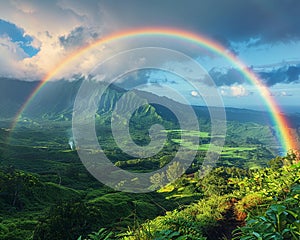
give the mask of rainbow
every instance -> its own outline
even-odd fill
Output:
[[[178,29],[164,28],[144,28],[138,29],[128,30],[109,35],[79,49],[72,53],[47,73],[40,83],[31,94],[19,110],[14,119],[11,129],[12,132],[25,109],[32,101],[41,88],[68,64],[90,50],[100,45],[109,43],[114,40],[118,40],[138,36],[164,36],[172,38],[185,40],[198,45],[220,55],[232,63],[233,66],[239,69],[246,79],[247,79],[258,88],[269,110],[274,126],[277,126],[278,135],[278,139],[282,146],[283,151],[286,153],[290,150],[297,149],[296,140],[291,134],[289,124],[285,118],[281,113],[281,111],[272,97],[269,90],[255,74],[233,54],[217,42],[203,36],[190,32]]]

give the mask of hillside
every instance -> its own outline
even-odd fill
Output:
[[[248,224],[264,237],[265,232],[277,232],[288,239],[296,232],[298,225],[292,225],[298,214],[298,198],[299,170],[298,155],[291,153],[286,156],[277,157],[279,147],[267,113],[243,109],[226,108],[227,118],[227,131],[224,148],[214,169],[203,178],[199,177],[199,172],[212,137],[210,133],[211,125],[207,107],[194,106],[200,126],[201,131],[182,131],[174,114],[164,106],[173,106],[183,115],[186,111],[186,106],[165,97],[159,97],[161,104],[148,104],[157,95],[139,91],[133,91],[126,96],[125,103],[118,106],[122,112],[136,105],[136,96],[142,97],[145,104],[135,112],[130,119],[129,128],[133,141],[141,146],[147,145],[150,141],[148,130],[154,124],[160,124],[164,126],[167,139],[162,149],[155,156],[144,158],[132,157],[119,147],[113,137],[111,127],[112,112],[118,101],[127,91],[116,86],[110,86],[99,103],[95,126],[99,143],[105,154],[114,165],[128,171],[139,172],[147,172],[157,170],[171,161],[181,145],[190,150],[197,150],[196,157],[185,175],[174,181],[172,177],[181,168],[176,162],[168,166],[165,176],[155,175],[149,180],[152,184],[150,188],[160,190],[142,194],[123,193],[107,187],[97,181],[83,165],[75,149],[69,145],[72,140],[72,119],[73,103],[82,80],[51,82],[38,94],[22,115],[14,130],[10,129],[11,120],[17,110],[37,84],[36,82],[24,82],[7,79],[0,79],[5,87],[0,89],[11,104],[8,109],[1,101],[0,152],[0,239],[7,240],[78,239],[122,239],[219,239],[243,236],[251,236],[252,232],[247,227],[231,232],[247,223],[245,217],[256,219],[256,226],[251,220]],[[281,205],[288,210],[288,219],[283,219],[282,228],[259,229],[260,219],[274,209],[274,205]],[[199,146],[181,140],[181,135],[201,137]],[[171,183],[162,187],[162,178],[166,178]],[[296,199],[292,202],[285,202],[289,197]],[[298,120],[298,115],[292,117],[295,124]],[[13,87],[16,91],[10,91],[8,86]],[[126,137],[122,141],[128,143]]]
[[[48,82],[29,104],[24,113],[24,117],[35,118],[48,117],[62,114],[69,115],[73,108],[74,101],[78,90],[83,80],[81,77],[76,80],[70,81],[65,80],[52,82]],[[21,81],[16,79],[0,78],[0,118],[11,118],[17,113],[19,109],[31,94],[39,83],[36,81],[31,82],[25,81]],[[255,122],[259,124],[267,125],[271,124],[270,118],[267,112],[256,111],[247,109],[226,108],[226,116],[229,121],[248,122]],[[116,102],[125,90],[116,86],[111,86],[101,101],[99,107],[103,111],[109,111],[113,109]],[[195,111],[199,117],[208,118],[209,115],[207,107],[198,106],[194,106]],[[165,97],[160,97],[163,98],[162,102],[166,102],[166,105],[176,105],[184,111],[184,105],[181,104]],[[292,124],[295,128],[299,127],[299,120],[300,116],[295,114],[295,115],[288,116],[290,119]],[[156,98],[157,96],[150,93],[134,90],[137,94],[141,94],[144,98]],[[159,113],[164,114],[165,109]]]

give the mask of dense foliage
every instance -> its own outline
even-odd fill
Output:
[[[147,194],[130,194],[116,191],[104,186],[94,179],[81,163],[75,150],[69,148],[71,123],[63,112],[58,121],[46,118],[41,121],[25,118],[11,135],[8,127],[0,124],[0,239],[6,240],[59,239],[79,239],[83,240],[116,239],[132,240],[139,239],[209,239],[266,239],[277,235],[277,239],[297,239],[299,231],[299,160],[299,156],[291,151],[286,157],[275,157],[275,149],[267,146],[273,138],[272,131],[269,126],[246,122],[242,123],[233,121],[228,122],[228,131],[224,148],[216,167],[202,178],[198,171],[209,145],[210,137],[210,125],[206,119],[199,118],[203,132],[182,132],[178,130],[176,122],[164,121],[156,113],[153,107],[146,106],[141,111],[147,120],[132,117],[131,139],[143,146],[149,142],[148,127],[156,123],[164,124],[167,140],[164,147],[156,156],[145,159],[139,159],[129,156],[116,146],[108,125],[109,114],[103,117],[96,116],[96,129],[99,134],[99,141],[105,153],[115,165],[127,170],[136,172],[151,171],[163,167],[172,160],[180,143],[189,149],[197,148],[198,152],[193,163],[185,175],[178,179],[174,178],[181,170],[181,166],[176,162],[172,163],[165,173],[153,175],[150,179],[152,190],[160,189]],[[189,142],[180,142],[181,134],[200,135],[201,145],[196,147]],[[170,182],[167,186],[163,186],[164,179]],[[170,119],[171,115],[165,113],[165,118]],[[115,99],[120,96],[115,92]]]
[[[233,239],[249,240],[260,239],[299,239],[300,233],[300,209],[299,205],[300,197],[300,164],[296,154],[290,153],[284,158],[277,157],[270,162],[270,167],[256,170],[247,171],[235,168],[216,168],[202,179],[195,181],[190,179],[189,185],[191,192],[200,192],[204,195],[202,199],[190,205],[181,207],[140,225],[135,226],[125,233],[119,234],[108,232],[106,236],[114,236],[114,239],[134,240],[139,239],[211,239],[231,238],[233,236],[229,230],[234,230]],[[105,239],[104,236],[96,238],[96,235],[91,234],[89,239]],[[187,182],[181,179],[181,185],[185,183]],[[282,162],[279,167],[278,161]],[[160,190],[162,191],[167,190],[167,188]]]

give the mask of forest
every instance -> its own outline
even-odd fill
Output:
[[[130,171],[140,172],[155,170],[169,163],[180,143],[190,147],[188,142],[180,142],[179,134],[200,134],[201,140],[195,159],[189,169],[178,179],[171,179],[181,166],[176,161],[168,167],[165,178],[171,183],[161,186],[161,176],[153,176],[151,182],[155,191],[137,194],[121,192],[107,187],[96,180],[85,168],[78,157],[75,149],[71,149],[68,143],[70,124],[69,120],[41,121],[25,118],[11,135],[8,129],[6,121],[1,122],[1,134],[0,209],[1,213],[0,238],[4,240],[15,239],[171,239],[299,239],[300,233],[300,172],[299,153],[291,150],[286,156],[276,156],[276,150],[270,141],[273,137],[269,127],[258,123],[229,121],[225,145],[220,157],[213,170],[204,176],[200,176],[199,170],[209,143],[209,123],[200,118],[203,132],[180,132],[177,125],[168,121],[163,121],[152,113],[139,119],[139,125],[146,124],[150,125],[157,121],[164,124],[168,135],[167,144],[156,157],[145,159],[138,159],[128,156],[116,147],[109,129],[105,124],[97,125],[97,131],[106,133],[105,137],[98,139],[104,150],[115,165]],[[132,137],[142,145],[149,140],[149,135],[137,124],[133,124]],[[102,123],[107,119],[98,119]]]

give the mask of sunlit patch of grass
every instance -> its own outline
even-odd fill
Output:
[[[171,192],[175,189],[174,185],[170,184],[167,185],[157,191],[160,193],[164,193]]]

